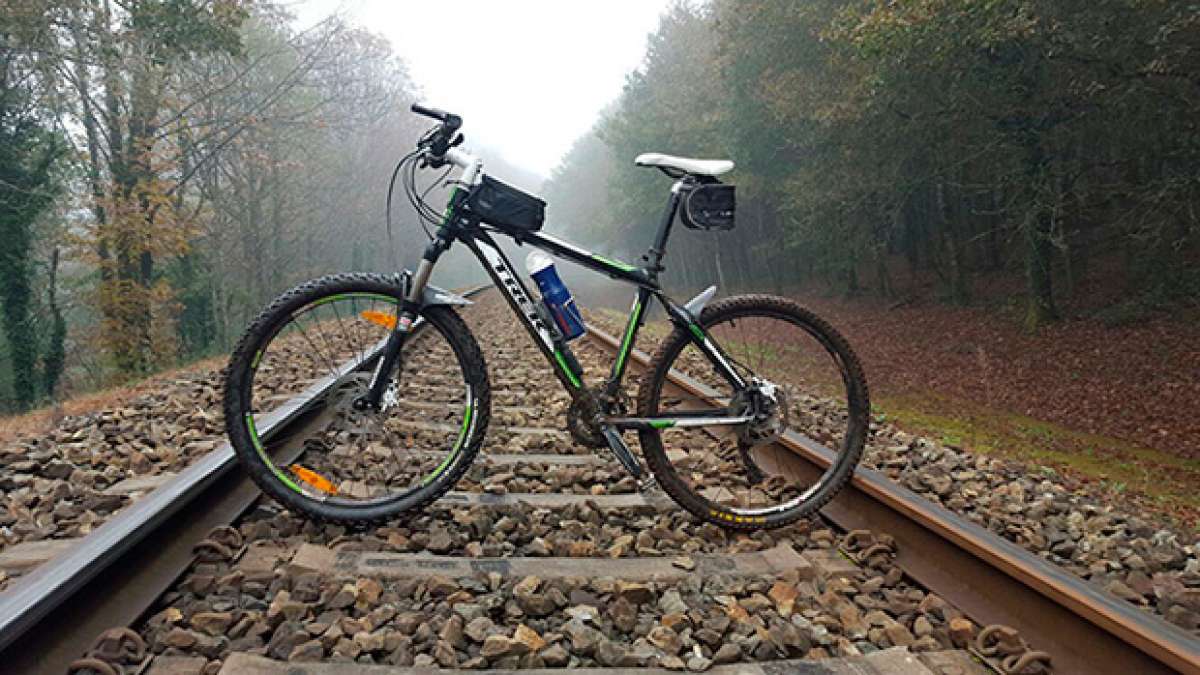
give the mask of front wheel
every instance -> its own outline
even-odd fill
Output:
[[[791,300],[765,294],[729,297],[704,309],[698,327],[673,331],[655,355],[639,390],[638,417],[665,419],[639,432],[642,450],[660,485],[674,500],[700,518],[728,528],[750,530],[780,527],[814,513],[832,498],[850,477],[862,453],[868,429],[869,398],[861,365],[845,339],[826,322]],[[798,458],[782,441],[798,433],[835,451],[835,459],[824,473]],[[706,355],[700,336],[738,376],[732,378]],[[750,419],[742,424],[699,426],[696,416],[707,422],[717,418]],[[693,423],[682,423],[691,410]]]
[[[489,419],[490,389],[483,356],[472,334],[456,312],[444,306],[425,307],[401,351],[399,365],[377,411],[361,405],[402,301],[402,290],[387,276],[345,273],[305,283],[280,296],[251,325],[234,352],[227,371],[224,396],[225,428],[241,464],[262,490],[287,507],[317,519],[357,523],[378,521],[427,505],[449,490],[469,467],[483,441]],[[285,416],[291,420],[278,442],[263,438]]]

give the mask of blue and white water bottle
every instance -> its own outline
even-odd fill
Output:
[[[552,259],[542,251],[532,251],[526,259],[527,270],[536,282],[541,293],[543,301],[549,313],[565,340],[570,341],[583,335],[585,331],[584,322],[570,292],[559,277]]]

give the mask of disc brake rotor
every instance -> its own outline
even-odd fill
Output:
[[[746,390],[746,400],[739,401],[743,396],[735,397],[735,403],[742,402],[745,409],[739,414],[754,414],[754,419],[738,428],[739,439],[744,446],[751,447],[772,443],[780,438],[788,425],[788,410],[787,397],[783,389],[768,381],[755,378],[751,389]]]
[[[344,430],[352,430],[358,433],[365,433],[370,423],[378,424],[377,412],[369,410],[360,410],[355,403],[368,392],[371,377],[370,373],[350,373],[343,377],[332,389],[326,403],[337,412],[332,425]]]

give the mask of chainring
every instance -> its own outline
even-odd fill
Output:
[[[608,447],[608,443],[595,420],[606,414],[624,414],[631,407],[632,403],[628,396],[621,392],[614,399],[594,388],[587,388],[574,398],[567,411],[567,428],[574,440],[587,447],[598,448]]]
[[[589,389],[580,393],[571,403],[567,411],[567,429],[575,441],[587,447],[597,448],[606,447],[606,440],[594,420],[600,413],[600,405],[599,398],[594,391]]]

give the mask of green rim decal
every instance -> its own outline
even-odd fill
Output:
[[[297,493],[304,494],[298,485],[280,471],[266,453],[264,448],[260,440],[252,414],[246,413],[246,418],[247,426],[250,433],[252,442],[258,454],[263,461],[271,470],[279,480]]]
[[[335,301],[343,299],[348,296],[344,294],[335,294],[320,299],[310,304],[309,307],[315,307],[319,306]]]
[[[464,411],[464,418],[457,441],[451,452],[432,473],[421,482],[423,486],[437,479],[450,465],[460,452],[464,442],[467,437],[473,416],[473,408],[472,399],[468,396],[468,401]]]
[[[652,428],[659,429],[670,427],[675,425],[675,420],[651,420],[650,425]]]
[[[632,340],[633,334],[638,322],[642,308],[641,302],[635,301],[635,303],[618,356],[614,372],[621,373],[627,357],[632,347]]]
[[[343,300],[357,298],[367,298],[384,301],[398,306],[401,300],[395,297],[377,293],[363,292],[352,292],[332,295],[321,298],[304,306],[293,313],[291,317],[296,318],[317,307],[339,300]]]
[[[623,262],[617,261],[598,255],[592,254],[592,258],[596,260],[621,270],[627,272],[631,272],[636,271],[636,267]]]
[[[705,334],[699,326],[695,324],[688,324],[691,331],[696,337],[696,338],[702,342],[706,339]]]
[[[260,363],[263,354],[263,350],[259,349],[256,353],[252,361],[251,366],[252,369],[257,369]]]
[[[580,381],[570,369],[561,353],[557,349],[554,353],[556,359],[560,367],[567,376],[572,384],[577,388],[581,387]]]
[[[394,297],[376,293],[360,292],[348,293],[329,295],[305,306],[309,308],[320,306],[334,301],[355,298],[369,298],[381,300],[389,302],[393,304],[399,304],[400,300]]]

